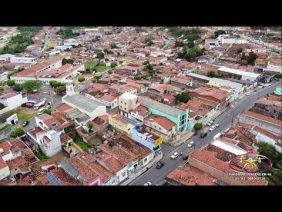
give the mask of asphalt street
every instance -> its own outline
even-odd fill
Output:
[[[219,123],[219,127],[213,131],[208,133],[208,135],[203,139],[199,137],[199,134],[194,136],[183,144],[177,147],[170,147],[166,145],[162,145],[163,156],[163,160],[165,164],[161,169],[156,169],[154,166],[131,182],[130,185],[143,185],[147,182],[151,182],[153,186],[154,185],[160,185],[165,181],[165,177],[172,171],[176,168],[184,165],[186,161],[183,160],[181,156],[175,159],[171,159],[170,156],[175,152],[188,154],[192,152],[194,148],[198,149],[204,146],[209,142],[213,141],[213,137],[218,133],[223,132],[229,128],[236,120],[236,116],[240,113],[249,108],[253,105],[255,101],[269,93],[272,93],[277,85],[282,82],[276,82],[270,86],[262,88],[256,91],[251,93],[247,97],[246,95],[242,98],[234,102],[234,107],[230,108],[225,111],[215,119],[215,123]],[[187,148],[187,143],[192,140],[195,142],[195,147],[191,148]]]

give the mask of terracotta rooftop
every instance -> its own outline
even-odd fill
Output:
[[[11,92],[4,94],[0,96],[0,99],[7,99],[15,96],[18,95],[16,92]]]
[[[215,185],[214,182],[214,178],[213,178],[204,172],[198,169],[191,166],[186,166],[182,168],[177,168],[168,175],[167,178],[177,182],[183,185],[191,186],[196,185]]]
[[[146,121],[150,122],[151,120],[151,119],[159,125],[163,127],[163,128],[167,130],[171,130],[172,128],[176,126],[176,124],[165,117],[161,116],[151,115],[147,117],[146,120]]]
[[[194,89],[190,92],[195,93],[203,97],[212,97],[218,100],[219,101],[225,101],[229,95],[230,94],[226,91],[220,89],[214,88],[204,87],[201,87]]]
[[[244,111],[242,114],[248,117],[258,120],[268,123],[272,125],[277,125],[275,126],[281,127],[282,125],[282,121],[277,119],[272,118],[268,116],[267,116],[257,113],[249,111]]]
[[[7,167],[7,163],[1,158],[3,157],[0,157],[0,170],[6,167]]]
[[[132,111],[135,112],[136,112],[140,115],[144,117],[147,115],[148,115],[148,109],[146,107],[139,105],[141,106],[139,106],[134,110]]]
[[[72,107],[64,103],[61,104],[61,105],[56,108],[56,110],[63,114],[64,114],[68,113],[66,112],[72,109]]]

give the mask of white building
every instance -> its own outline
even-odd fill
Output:
[[[72,84],[68,84],[67,87],[67,93],[62,99],[63,103],[65,103],[72,107],[77,109],[83,113],[87,114],[91,119],[94,119],[99,116],[106,115],[107,115],[106,109],[106,105],[102,103],[92,99],[88,98],[88,97],[81,94],[77,94]]]
[[[3,149],[0,149],[0,180],[1,180],[9,176],[10,174],[10,170],[6,162],[2,159],[1,154],[2,151],[3,153]]]
[[[269,61],[266,69],[267,71],[271,71],[275,72],[282,73],[282,62],[281,60],[279,61]]]
[[[140,104],[141,102],[138,96],[134,94],[127,92],[125,93],[124,93],[120,96],[118,101],[119,109],[127,114],[128,113],[132,110],[136,109]]]
[[[118,97],[108,94],[106,94],[98,98],[99,97],[95,97],[89,94],[85,93],[85,96],[89,98],[102,103],[103,104],[105,104],[108,109],[112,109],[117,107],[118,105]]]
[[[242,84],[234,82],[227,80],[216,78],[210,78],[208,85],[215,87],[221,88],[224,87],[229,87],[231,88],[230,93],[231,91],[231,96],[229,101],[232,101],[238,98],[240,94],[242,94],[244,91],[244,86]]]
[[[20,57],[10,54],[2,54],[4,55],[0,55],[0,61],[9,61],[10,63],[14,63],[29,64],[33,65],[37,63],[36,58],[32,57]]]
[[[228,77],[233,78],[246,81],[252,82],[256,82],[260,76],[261,75],[256,73],[250,72],[249,72],[239,69],[234,69],[222,66],[218,70],[218,72],[220,72],[224,74],[230,76]]]
[[[230,143],[220,140],[216,140],[211,143],[211,144],[219,148],[236,155],[242,155],[247,153],[247,151],[246,151],[240,147]]]
[[[60,134],[61,136],[61,131],[50,130],[46,131],[38,128],[34,128],[36,129],[27,132],[27,133],[40,148],[44,154],[48,157],[51,157],[60,152],[62,147],[61,145]]]
[[[7,93],[0,96],[0,103],[1,103],[11,110],[20,106],[24,103],[28,101],[27,98],[28,97],[23,97],[22,94],[20,94],[13,92],[9,92],[11,93]]]
[[[221,34],[223,35],[219,35],[218,40],[223,44],[244,44],[249,42],[245,39],[239,38],[241,37],[232,36],[228,34]]]

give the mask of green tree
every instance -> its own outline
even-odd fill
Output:
[[[203,127],[202,123],[196,123],[194,126],[194,130],[197,131],[201,130]]]
[[[7,44],[2,48],[0,50],[0,54],[4,54],[7,53],[14,54],[23,52],[29,45],[33,44],[33,42],[32,37],[39,31],[41,27],[18,27],[19,33],[11,38]]]
[[[81,82],[85,81],[85,78],[81,76],[79,76],[78,79],[79,82]]]
[[[278,73],[273,76],[278,79],[282,79],[282,73]]]
[[[62,61],[62,65],[68,64],[72,64],[75,62],[71,59],[69,59],[63,58]]]
[[[110,66],[112,67],[110,68],[115,68],[117,66],[117,62],[112,62]]]
[[[52,81],[49,81],[49,85],[53,88],[59,87],[56,85],[60,84],[56,81],[54,80],[50,80]]]
[[[254,65],[255,61],[256,60],[258,56],[253,52],[251,51],[248,56],[247,59],[248,64],[253,65]]]
[[[150,63],[146,63],[144,66],[144,69],[147,71],[152,71],[153,69],[152,65]]]
[[[215,73],[212,71],[208,71],[207,74],[207,76],[212,78],[217,76],[216,73]]]
[[[144,40],[146,41],[144,41],[147,46],[150,46],[154,44],[153,40],[151,40],[153,39],[149,37]]]
[[[25,82],[22,84],[22,86],[23,90],[30,91],[38,91],[40,87],[41,86],[39,81],[37,80],[29,80]]]
[[[64,39],[68,39],[73,38],[79,35],[79,33],[74,33],[72,27],[61,27],[59,31],[59,33],[62,37]]]
[[[1,111],[4,107],[5,109],[5,105],[1,103],[0,104],[0,109]]]
[[[65,93],[66,91],[66,85],[62,85],[58,86],[55,90],[56,94],[61,95]]]
[[[216,38],[220,35],[222,34],[226,34],[227,33],[223,30],[218,30],[214,32],[214,34]]]
[[[183,41],[177,40],[175,42],[175,47],[183,47],[185,45]]]
[[[116,43],[111,43],[110,46],[111,50],[112,49],[118,48],[117,47]]]
[[[177,94],[175,97],[175,103],[178,104],[180,102],[186,103],[191,99],[188,93],[180,93],[182,94]]]
[[[4,90],[4,87],[2,86],[0,86],[0,92],[1,94]]]
[[[96,57],[100,59],[104,58],[104,53],[102,51],[98,51],[96,54]]]
[[[10,137],[14,138],[19,137],[25,134],[25,131],[21,128],[15,128],[11,131],[10,136]]]
[[[243,52],[243,48],[239,47],[241,48],[238,48],[236,52],[238,53],[236,54],[239,54]]]
[[[44,109],[43,112],[45,114],[51,115],[52,111],[52,109]]]
[[[13,90],[17,92],[19,92],[23,90],[22,85],[20,84],[16,84],[13,86]]]
[[[10,87],[14,86],[15,85],[15,81],[10,79],[7,81],[7,85]]]
[[[190,41],[187,43],[187,47],[189,48],[193,48],[195,46],[194,42]]]
[[[100,40],[102,38],[100,36],[96,35],[92,40],[92,42],[95,42]]]
[[[278,152],[274,147],[266,143],[262,142],[261,142],[256,145],[259,147],[258,150],[259,154],[263,155],[270,159],[271,160],[273,164],[271,169],[270,170],[271,176],[269,177],[267,177],[267,179],[270,185],[282,185],[282,153]]]
[[[95,70],[96,63],[92,61],[89,60],[84,63],[84,67],[86,71],[93,72],[94,68]]]

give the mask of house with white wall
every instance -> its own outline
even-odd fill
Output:
[[[81,112],[86,114],[92,119],[94,119],[99,116],[106,115],[107,115],[106,109],[106,105],[93,99],[91,99],[85,95],[81,94],[78,94],[74,89],[73,85],[71,84],[67,84],[67,91],[66,95],[62,98],[63,103],[65,103],[70,106],[77,109]]]
[[[28,101],[27,97],[23,97],[23,95],[19,93],[14,92],[10,92],[8,93],[2,94],[0,97],[0,103],[1,103],[6,106],[4,107],[10,108],[7,110],[11,110],[20,106],[24,103]]]
[[[0,149],[0,180],[4,179],[10,175],[10,170],[6,162],[2,159],[1,155],[1,151],[2,151],[4,150]]]

